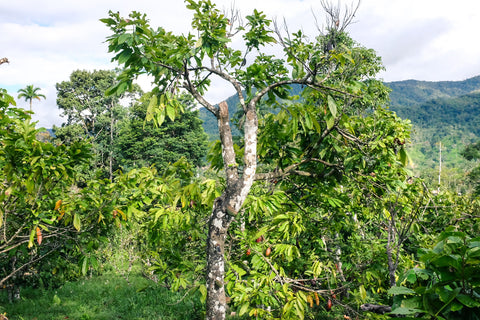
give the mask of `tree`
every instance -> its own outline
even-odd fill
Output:
[[[193,98],[185,96],[181,99],[181,103],[185,106],[186,111],[175,122],[167,118],[163,125],[159,127],[150,122],[145,122],[147,107],[147,103],[143,102],[136,103],[129,108],[129,114],[125,119],[121,125],[115,143],[115,153],[117,166],[121,166],[125,172],[131,168],[138,168],[144,166],[150,166],[154,164],[161,171],[168,167],[168,163],[174,163],[184,156],[191,164],[197,167],[201,166],[204,162],[207,146],[207,138],[198,115],[198,111],[192,111]]]
[[[14,108],[15,101],[1,90],[0,102],[0,119],[1,123],[0,138],[0,178],[2,182],[0,186],[0,227],[2,231],[0,239],[0,254],[1,268],[0,285],[14,282],[8,289],[14,289],[15,279],[20,279],[27,267],[31,268],[63,247],[69,239],[74,238],[70,234],[80,225],[80,213],[68,209],[70,189],[75,180],[75,172],[76,166],[87,161],[90,157],[89,145],[77,142],[69,146],[62,145],[56,146],[47,142],[40,142],[36,137],[40,129],[35,129],[35,123],[30,123],[30,115],[21,109]],[[11,291],[13,296],[19,297],[15,291]],[[76,195],[71,194],[75,200]]]
[[[342,166],[328,161],[343,153],[334,147],[326,152],[320,148],[324,140],[352,141],[342,146],[345,151],[363,144],[362,111],[374,109],[386,101],[387,89],[373,77],[381,68],[381,63],[372,50],[361,47],[348,37],[345,30],[353,17],[355,8],[342,17],[339,12],[324,4],[330,19],[326,31],[310,41],[301,31],[283,36],[278,26],[272,30],[272,21],[256,10],[246,18],[244,26],[235,11],[227,18],[208,0],[186,0],[187,7],[195,12],[192,24],[194,34],[176,35],[161,28],[153,29],[144,15],[134,12],[126,19],[111,11],[110,17],[101,20],[110,27],[112,34],[108,39],[109,51],[116,53],[113,59],[125,68],[118,77],[119,83],[108,92],[119,95],[131,87],[136,76],[145,73],[153,76],[156,87],[152,91],[146,118],[160,124],[168,117],[173,121],[181,112],[181,105],[175,100],[175,94],[179,88],[186,90],[205,108],[217,118],[220,141],[216,153],[223,158],[215,163],[224,170],[225,182],[221,195],[215,199],[208,223],[206,279],[207,295],[207,319],[224,319],[226,311],[225,284],[225,240],[233,222],[236,232],[242,228],[238,222],[244,218],[245,211],[243,207],[255,180],[270,180],[290,176],[300,179],[314,176],[326,184],[342,172]],[[232,137],[228,105],[223,101],[217,106],[210,102],[205,97],[213,77],[221,79],[239,98],[243,122],[243,140],[241,146],[235,146]],[[289,86],[295,84],[305,86],[304,100],[295,102],[275,119],[265,117],[265,128],[259,128],[258,108],[263,104],[275,104],[277,99],[292,100],[288,93]],[[297,295],[289,290],[284,297],[288,302],[284,313],[295,312],[303,313],[307,295],[299,291]],[[393,149],[397,150],[405,163],[406,156],[402,146],[395,143],[393,137],[378,132],[390,145],[382,145],[389,157],[397,156]],[[313,137],[309,144],[314,153],[303,153],[302,147],[293,147],[300,127],[304,140]],[[284,57],[267,54],[264,50],[269,45],[279,45]],[[231,38],[241,36],[244,46],[242,50],[233,49]],[[257,172],[257,162],[263,158],[266,162],[271,157],[270,166],[262,166],[262,172]],[[257,258],[268,268],[268,253]],[[280,133],[291,138],[289,144],[281,144]],[[358,131],[348,124],[352,117],[357,120]],[[271,275],[278,276],[277,286],[282,282],[281,274],[272,271]],[[319,166],[323,168],[321,174],[315,175],[314,169]],[[251,315],[257,315],[260,308],[253,308]],[[361,161],[362,152],[358,150],[356,157]],[[369,136],[372,141],[379,137]],[[375,127],[367,126],[371,131]]]
[[[470,161],[480,160],[480,142],[479,142],[468,145],[465,149],[462,153],[461,153],[464,158]],[[480,166],[478,166],[474,168],[469,172],[468,177],[469,181],[473,184],[473,191],[475,195],[480,195]]]
[[[20,93],[18,96],[19,99],[23,98],[26,100],[24,101],[29,101],[30,109],[31,112],[32,110],[32,103],[33,99],[42,100],[39,98],[43,98],[46,99],[45,95],[37,93],[37,91],[41,90],[41,89],[32,85],[28,85],[23,89],[19,89],[18,92]]]
[[[54,126],[54,131],[59,140],[65,142],[89,139],[93,142],[95,149],[96,157],[94,166],[106,172],[107,176],[112,180],[113,174],[113,150],[114,138],[116,135],[116,122],[126,114],[126,109],[119,104],[120,96],[105,96],[105,91],[111,86],[115,84],[115,79],[116,75],[114,71],[99,70],[95,70],[91,72],[83,70],[76,70],[70,76],[70,80],[56,84],[57,94],[57,105],[63,111],[62,116],[66,116],[66,122],[59,128]]]

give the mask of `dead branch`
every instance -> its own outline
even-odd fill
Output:
[[[321,4],[327,16],[327,22],[326,31],[329,32],[335,31],[339,32],[343,32],[349,25],[353,23],[353,20],[362,0],[358,0],[357,4],[351,3],[350,7],[346,5],[342,15],[342,11],[338,2],[336,5],[326,0],[320,0]],[[321,30],[317,24],[317,28],[321,31]]]

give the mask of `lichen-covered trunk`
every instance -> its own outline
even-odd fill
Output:
[[[254,104],[246,112],[244,131],[244,155],[243,174],[239,176],[229,122],[228,105],[223,101],[219,106],[218,121],[220,138],[222,145],[222,154],[226,177],[226,187],[222,195],[216,199],[211,214],[208,227],[206,284],[207,288],[206,319],[211,320],[224,320],[226,315],[226,301],[224,284],[225,268],[225,262],[224,251],[226,236],[228,229],[244,202],[252,186],[256,171],[256,153],[258,124]]]
[[[391,287],[395,286],[396,282],[395,275],[398,263],[394,262],[393,255],[393,249],[395,241],[395,235],[393,225],[394,224],[393,215],[389,222],[388,231],[388,236],[386,248],[388,262],[389,278],[389,283]]]
[[[225,262],[224,255],[224,251],[226,235],[231,219],[228,217],[220,197],[215,203],[212,214],[209,221],[209,229],[207,247],[207,274],[206,278],[207,290],[207,303],[206,307],[207,313],[207,319],[225,319],[226,313],[226,299],[224,285]]]

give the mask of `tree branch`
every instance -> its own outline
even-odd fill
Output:
[[[59,247],[57,246],[55,246],[55,247],[43,255],[40,256],[28,262],[12,271],[9,275],[0,280],[0,286],[2,286],[6,281],[12,277],[21,270],[30,265],[36,262],[41,260],[53,252]]]
[[[314,174],[310,172],[299,170],[296,169],[302,165],[307,163],[316,162],[320,163],[328,167],[337,168],[341,169],[340,165],[330,163],[321,159],[315,158],[308,158],[310,159],[305,159],[297,163],[293,164],[289,166],[284,169],[278,170],[272,172],[264,173],[257,173],[255,176],[255,180],[265,180],[280,179],[293,174],[305,176],[313,176]]]

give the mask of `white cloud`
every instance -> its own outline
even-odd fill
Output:
[[[189,32],[191,12],[186,9],[183,0],[141,0],[129,1],[107,0],[20,0],[12,1],[0,0],[0,32],[1,38],[0,57],[8,57],[11,63],[0,66],[0,87],[7,88],[14,97],[17,90],[31,84],[41,88],[48,99],[34,102],[35,119],[39,120],[39,125],[47,127],[61,122],[55,100],[55,84],[67,80],[73,71],[79,69],[109,69],[115,67],[110,62],[111,57],[104,42],[110,30],[98,20],[107,17],[109,9],[126,15],[133,10],[147,13],[153,27],[160,26],[178,33]],[[354,39],[363,45],[375,49],[383,59],[387,69],[380,76],[389,81],[413,78],[423,80],[460,80],[480,74],[480,45],[476,39],[480,24],[480,2],[476,0],[466,0],[456,3],[440,0],[362,0],[353,25],[349,29]],[[291,32],[301,28],[312,36],[318,32],[312,12],[316,14],[321,25],[324,17],[319,0],[236,0],[235,5],[244,16],[251,13],[254,8],[265,12],[269,18],[282,22],[285,17]],[[220,87],[212,91],[212,99],[228,96],[230,88]],[[214,0],[222,10],[229,11],[234,0]],[[344,0],[343,4],[350,5],[354,0]],[[24,102],[18,100],[18,105],[27,106]]]

